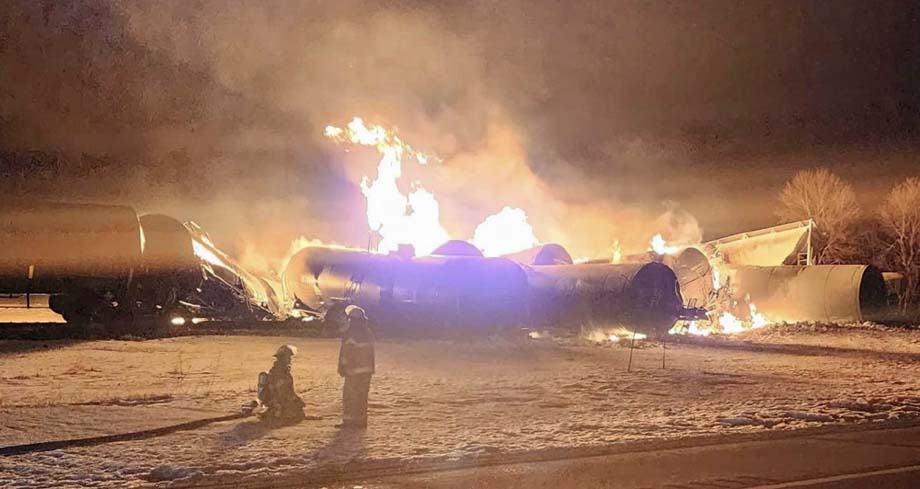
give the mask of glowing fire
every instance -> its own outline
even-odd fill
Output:
[[[619,240],[615,240],[612,246],[611,253],[611,263],[617,264],[621,262],[623,254],[621,246]]]
[[[701,328],[698,321],[691,321],[688,326],[687,331],[688,334],[699,336],[709,336],[712,332],[709,328]]]
[[[719,318],[718,323],[721,328],[723,334],[734,334],[749,330],[757,329],[772,324],[762,313],[758,312],[756,305],[753,303],[748,304],[750,315],[749,321],[742,321],[731,313],[724,310]]]
[[[657,234],[651,238],[649,249],[660,255],[670,255],[678,253],[682,247],[674,246],[668,246],[667,243],[661,234]]]
[[[745,329],[743,323],[733,314],[725,310],[718,319],[718,323],[723,333],[728,334],[735,334],[743,332]]]
[[[702,322],[700,321],[694,321],[684,324],[679,324],[670,330],[668,334],[687,334],[697,336],[708,336],[711,334],[721,334],[732,335],[760,328],[772,324],[762,313],[758,312],[756,305],[751,302],[748,306],[750,313],[750,318],[746,320],[739,318],[728,311],[722,311],[715,320]]]
[[[647,339],[647,335],[642,333],[635,332],[623,331],[619,335],[615,334],[610,334],[607,339],[612,343],[618,343],[621,339],[625,341],[639,340],[643,340]]]
[[[415,158],[419,164],[427,164],[431,156],[415,151],[392,132],[378,125],[366,125],[361,117],[354,117],[352,121],[348,124],[346,129],[330,126],[325,127],[325,136],[338,142],[346,142],[366,146],[375,146],[382,155],[396,154],[396,160],[401,161],[402,155],[406,154]]]
[[[378,125],[368,125],[360,118],[356,117],[344,128],[326,126],[325,135],[335,141],[375,147],[382,156],[378,164],[376,178],[372,181],[366,176],[362,179],[361,188],[367,203],[367,217],[369,227],[380,234],[381,239],[377,247],[378,251],[397,251],[399,244],[412,244],[417,254],[426,255],[449,239],[447,231],[441,226],[439,219],[439,207],[434,195],[415,183],[407,196],[396,185],[402,174],[402,159],[405,154],[414,157],[419,164],[427,164],[430,157],[414,150],[393,133]]]
[[[712,270],[712,277],[714,290],[718,291],[719,290],[721,289],[720,274],[719,269],[715,267],[712,267],[711,272]]]
[[[372,180],[366,176],[362,179],[361,188],[367,202],[367,218],[370,229],[379,233],[381,239],[377,246],[377,252],[396,251],[401,244],[412,244],[417,255],[427,255],[450,238],[439,220],[439,205],[433,193],[423,188],[419,182],[413,182],[409,193],[405,194],[398,188],[398,182],[402,175],[402,160],[404,156],[413,157],[419,164],[426,165],[433,157],[417,151],[400,139],[395,133],[377,125],[369,125],[356,116],[345,128],[326,126],[325,136],[337,142],[374,147],[381,156],[377,169],[377,176]],[[497,256],[523,250],[539,244],[523,210],[505,206],[501,211],[487,218],[476,228],[472,243],[483,251],[486,256]]]
[[[526,214],[522,209],[505,206],[501,211],[486,218],[476,229],[471,243],[484,252],[484,256],[499,256],[520,251],[536,246],[539,242],[535,236],[532,226],[528,223]]]
[[[751,317],[751,329],[757,329],[772,323],[766,319],[763,314],[758,312],[754,303],[749,304],[749,309]]]
[[[192,241],[194,254],[199,258],[207,262],[217,266],[223,267],[227,266],[221,258],[199,241],[193,239]]]

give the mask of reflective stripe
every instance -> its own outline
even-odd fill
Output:
[[[348,372],[353,375],[360,374],[369,373],[373,373],[375,368],[371,367],[360,367],[358,368],[349,369]]]

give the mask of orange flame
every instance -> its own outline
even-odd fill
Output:
[[[678,253],[681,249],[681,247],[675,246],[669,246],[661,234],[657,234],[651,238],[650,245],[650,250],[660,255],[672,255]]]
[[[433,193],[423,188],[419,182],[414,182],[409,193],[405,194],[398,188],[398,182],[402,175],[402,161],[404,156],[412,157],[422,166],[435,158],[417,151],[400,139],[395,133],[377,125],[369,125],[356,116],[345,128],[330,126],[325,127],[325,136],[336,142],[374,147],[381,156],[377,169],[377,176],[372,180],[366,176],[361,180],[361,189],[366,199],[368,226],[382,237],[376,251],[396,251],[400,244],[412,244],[417,255],[427,255],[450,238],[440,221],[438,203]],[[476,229],[471,241],[487,256],[497,256],[524,250],[539,244],[523,210],[505,206],[501,211],[485,219]]]
[[[623,251],[619,240],[615,240],[611,248],[611,263],[617,264],[621,262],[623,255]]]
[[[325,135],[335,141],[375,147],[381,156],[377,169],[377,177],[372,181],[366,176],[362,179],[361,188],[367,203],[367,218],[370,229],[379,233],[381,238],[376,251],[396,251],[400,244],[411,244],[419,255],[426,255],[450,238],[440,222],[438,202],[433,195],[416,182],[408,195],[402,193],[397,184],[402,172],[402,159],[405,154],[411,156],[421,165],[427,164],[431,157],[413,149],[395,134],[378,125],[366,125],[361,118],[356,117],[344,128],[326,126]]]
[[[755,329],[763,327],[773,323],[771,321],[767,320],[763,314],[757,311],[756,305],[752,303],[748,305],[751,317],[751,329]]]
[[[535,236],[532,226],[528,223],[526,213],[522,209],[505,206],[501,211],[486,218],[476,229],[471,242],[487,256],[493,257],[518,252],[535,246],[540,243]]]

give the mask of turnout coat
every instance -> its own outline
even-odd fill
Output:
[[[374,338],[366,319],[350,319],[349,328],[343,333],[339,356],[338,370],[339,376],[348,377],[363,375],[369,376],[375,373],[375,361]]]

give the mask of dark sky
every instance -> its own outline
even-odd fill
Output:
[[[625,220],[646,222],[670,208],[694,215],[707,238],[774,223],[775,198],[783,182],[799,169],[826,165],[854,184],[869,211],[890,185],[907,175],[920,175],[920,10],[915,2],[686,1],[556,2],[531,1],[411,2],[183,1],[9,0],[0,13],[0,145],[4,191],[87,201],[123,202],[196,220],[238,248],[262,241],[248,236],[277,233],[279,242],[300,234],[345,242],[359,242],[366,228],[356,174],[341,151],[321,139],[322,127],[358,116],[399,128],[406,141],[440,155],[446,177],[431,174],[447,221],[464,229],[505,204],[525,206],[540,234],[556,240],[574,213],[592,215],[569,232],[598,235],[598,243],[644,233]],[[523,202],[492,202],[496,195],[507,195]],[[490,192],[470,195],[469,189],[482,186]]]

